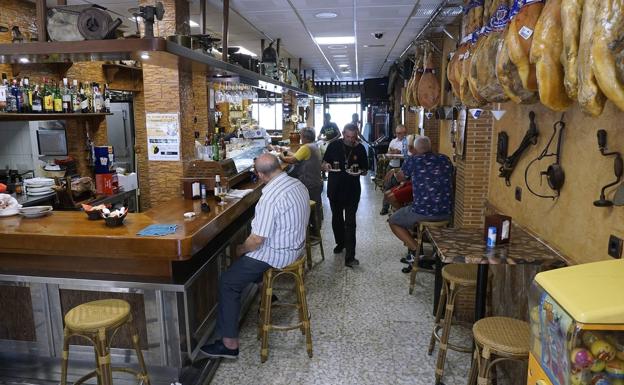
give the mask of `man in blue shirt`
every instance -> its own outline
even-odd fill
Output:
[[[431,149],[431,143],[428,137],[422,136],[416,139],[414,143],[418,155],[407,158],[404,163],[398,176],[399,181],[410,176],[413,187],[413,203],[396,211],[389,219],[389,224],[392,231],[408,248],[410,252],[405,261],[409,266],[402,271],[408,274],[418,252],[418,244],[409,231],[418,223],[424,221],[432,222],[448,220],[452,214],[452,184],[453,166],[448,156],[433,153]]]

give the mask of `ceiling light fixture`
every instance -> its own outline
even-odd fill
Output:
[[[247,49],[241,46],[231,47],[233,48],[238,48],[237,54],[241,54],[248,55],[253,57],[257,57],[258,55]]]
[[[150,56],[147,52],[143,52],[140,57],[142,57],[140,58],[146,60],[150,58]]]
[[[345,58],[348,56],[344,54],[333,54],[332,57],[337,58]]]
[[[344,68],[348,68],[349,66],[349,64],[339,64],[339,67]]]
[[[327,48],[333,50],[343,50],[347,49],[347,46],[343,44],[336,44],[332,45],[328,45]]]
[[[189,23],[190,27],[199,27],[199,24],[196,22],[192,20],[190,20]]]
[[[336,18],[337,16],[337,14],[333,12],[322,12],[315,14],[315,18],[326,19]]]
[[[333,37],[315,37],[315,40],[317,44],[322,45],[330,45],[334,44],[338,45],[349,44],[354,44],[355,42],[355,37],[353,36],[335,36]]]
[[[20,63],[29,63],[30,61],[29,59],[25,57],[21,57],[19,60]]]
[[[385,47],[385,44],[366,44],[362,46],[365,48],[374,48]]]

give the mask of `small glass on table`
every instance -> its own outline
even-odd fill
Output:
[[[226,206],[226,202],[225,198],[229,190],[228,185],[222,182],[223,184],[215,189],[216,191],[217,196],[219,197],[219,201],[218,205],[222,206]]]

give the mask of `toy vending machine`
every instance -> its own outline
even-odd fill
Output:
[[[535,277],[529,297],[529,304],[532,340],[529,361],[528,385],[624,385],[624,295],[622,291],[624,284],[624,260],[611,260],[574,266],[541,273]]]

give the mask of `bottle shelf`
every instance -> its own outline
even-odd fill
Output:
[[[29,121],[52,120],[91,119],[95,118],[98,119],[102,119],[108,115],[112,115],[112,113],[0,113],[0,121]]]

